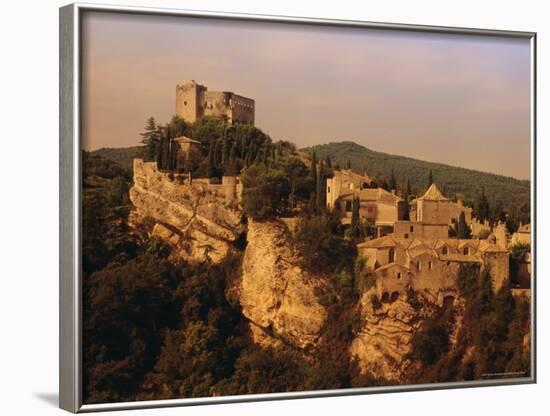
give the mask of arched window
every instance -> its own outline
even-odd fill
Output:
[[[469,255],[469,248],[467,247],[466,246],[463,250],[463,254],[465,255]]]

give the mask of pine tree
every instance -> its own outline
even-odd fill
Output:
[[[156,159],[159,145],[158,128],[155,120],[152,116],[147,119],[144,129],[144,132],[139,134],[142,138],[141,143],[145,144],[145,157],[148,161]]]

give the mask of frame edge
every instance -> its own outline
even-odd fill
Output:
[[[75,140],[75,84],[74,61],[77,47],[74,33],[76,27],[75,16],[76,6],[72,4],[59,8],[59,104],[60,108],[59,117],[59,217],[59,362],[59,408],[74,413],[80,408],[78,387],[80,383],[77,376],[78,372],[78,353],[79,343],[77,327],[78,314],[76,294],[78,276],[75,275],[75,251],[74,238],[77,227],[75,227],[74,182],[76,176],[74,160]]]

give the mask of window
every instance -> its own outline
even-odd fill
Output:
[[[429,261],[428,264],[428,269],[431,270],[432,270],[432,261]]]
[[[186,106],[187,105],[187,101],[184,101],[184,105]]]
[[[389,262],[392,263],[395,261],[395,250],[394,248],[390,248],[389,251]]]
[[[401,278],[401,274],[399,271],[397,274],[397,279],[400,279]]]
[[[345,206],[346,212],[351,212],[352,210],[352,201],[345,201]]]
[[[467,247],[465,247],[463,251],[464,256],[465,255],[469,255],[469,248]]]
[[[456,223],[456,219],[454,218],[452,218],[451,221],[452,224],[455,224]]]
[[[447,247],[443,247],[442,252],[443,255],[447,255],[448,253],[448,249]]]
[[[410,232],[414,232],[414,226],[411,225],[410,228]]]
[[[327,193],[330,193],[330,186],[327,186]]]
[[[409,234],[407,233],[404,234],[404,239],[408,239],[409,238]]]

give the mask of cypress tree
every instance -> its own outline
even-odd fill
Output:
[[[215,145],[211,144],[208,151],[207,168],[207,174],[208,178],[211,178],[215,177],[215,172],[214,149],[213,151],[214,146]]]
[[[471,232],[469,227],[466,222],[464,212],[461,212],[458,222],[456,226],[456,234],[457,238],[462,239],[467,239],[471,238]]]
[[[396,190],[397,186],[396,178],[395,177],[393,168],[392,168],[390,177],[388,185],[389,190]]]
[[[428,186],[426,187],[430,187],[434,182],[433,181],[433,173],[431,169],[430,168],[428,179]]]
[[[326,167],[330,169],[332,168],[331,160],[329,155],[327,155],[325,161]]]
[[[317,161],[316,154],[317,153],[313,152],[312,157],[310,171],[310,178],[311,176],[314,191],[318,190],[317,189]]]
[[[477,216],[480,222],[482,222],[482,223],[489,218],[490,214],[490,208],[489,203],[484,191],[484,187],[482,187],[482,189],[481,193],[478,197],[477,205],[476,209],[477,213]]]
[[[351,230],[351,236],[354,237],[359,237],[360,235],[360,212],[359,214],[360,202],[359,198],[357,195],[353,197],[352,203],[352,207]]]
[[[410,209],[409,204],[409,200],[411,192],[410,180],[408,178],[407,181],[405,188],[404,186],[404,192],[403,197],[405,204],[405,210],[403,220],[407,220],[406,221],[410,220],[410,216],[409,211]]]
[[[348,159],[346,167],[346,169],[349,169],[347,170],[351,169],[351,161],[352,160]]]
[[[316,207],[319,212],[323,211],[326,207],[326,174],[323,163],[321,160],[319,167],[319,174],[317,182],[316,191]]]

